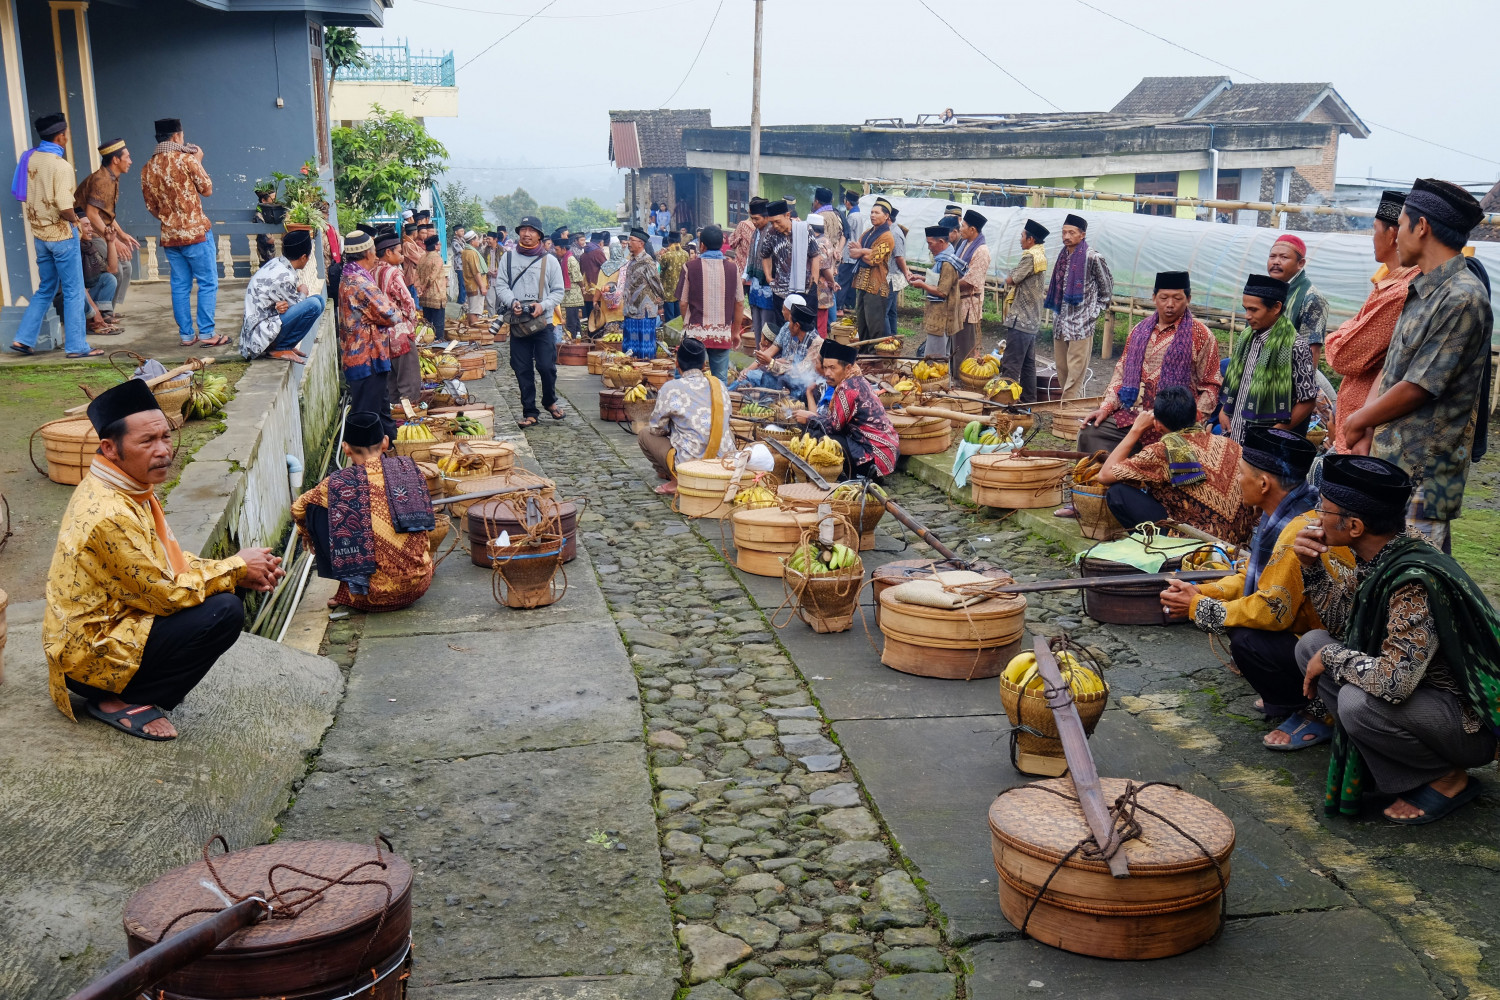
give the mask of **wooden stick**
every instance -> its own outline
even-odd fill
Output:
[[[472,501],[511,493],[539,489],[537,485],[523,485],[521,486],[509,486],[496,489],[463,494],[457,496],[434,499],[431,502],[434,508],[454,503]]]
[[[159,384],[173,379],[189,372],[195,372],[214,363],[214,359],[206,357],[198,359],[191,359],[186,363],[152,378],[145,380],[148,387],[154,388]],[[86,402],[64,410],[64,415],[72,415],[85,411],[92,401]]]
[[[1054,700],[1049,700],[1068,766],[1068,775],[1074,786],[1080,805],[1096,843],[1107,856],[1105,860],[1114,878],[1129,878],[1128,860],[1119,850],[1118,837],[1101,789],[1098,772],[1087,743],[1087,737],[1076,706],[1046,639],[1040,636],[1034,641],[1038,672],[1049,689],[1057,693]]]
[[[1180,571],[1164,573],[1093,577],[1086,577],[1012,584],[985,588],[985,592],[1002,593],[1033,593],[1072,590],[1095,590],[1118,586],[1160,583],[1164,585],[1172,579],[1193,583],[1219,580],[1228,575],[1227,571],[1210,570],[1206,571]]]
[[[1222,549],[1233,559],[1237,557],[1238,547],[1198,528],[1172,519],[1165,519],[1156,523],[1159,525],[1200,540]]]
[[[70,1000],[131,1000],[165,978],[215,950],[221,943],[240,930],[258,922],[269,912],[266,901],[258,897],[251,897],[233,905],[139,953],[105,976],[73,994]]]

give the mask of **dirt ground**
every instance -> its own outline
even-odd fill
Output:
[[[12,533],[0,551],[0,586],[14,603],[41,599],[59,524],[74,487],[54,483],[36,470],[28,456],[29,445],[38,465],[46,467],[39,435],[32,441],[32,432],[44,423],[61,416],[64,409],[86,401],[82,388],[97,392],[120,382],[120,374],[108,364],[76,363],[8,366],[0,374],[0,425],[12,429],[0,437],[0,493],[9,509],[9,529]],[[222,430],[222,424],[211,419],[188,422],[182,427],[172,473],[161,493],[164,497],[199,447]],[[217,363],[213,370],[236,382],[249,365],[237,359]]]

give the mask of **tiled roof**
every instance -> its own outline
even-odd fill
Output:
[[[1231,85],[1229,77],[1144,77],[1111,111],[1118,114],[1143,115],[1189,116],[1215,93]]]
[[[1326,82],[1278,83],[1238,84],[1217,96],[1199,113],[1199,117],[1212,118],[1237,118],[1242,121],[1275,122],[1297,121],[1332,84]]]
[[[609,112],[611,123],[634,123],[638,146],[640,166],[644,168],[686,168],[686,160],[681,141],[683,128],[711,128],[711,118],[709,109],[658,109],[654,110],[613,110]],[[628,164],[617,158],[612,128],[609,158],[622,167]],[[628,155],[628,149],[621,149],[621,155]]]

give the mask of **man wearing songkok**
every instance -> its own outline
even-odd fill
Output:
[[[1380,379],[1377,395],[1344,421],[1344,440],[1357,453],[1366,453],[1399,465],[1422,483],[1409,515],[1415,527],[1446,552],[1451,548],[1449,523],[1459,515],[1470,463],[1486,441],[1489,401],[1480,389],[1489,365],[1493,313],[1485,283],[1471,270],[1461,252],[1468,235],[1484,216],[1476,199],[1458,185],[1435,179],[1418,179],[1405,202],[1396,239],[1400,264],[1421,270],[1408,285],[1405,306],[1397,321]]]
[[[1292,548],[1299,531],[1316,521],[1317,515],[1311,512],[1318,496],[1306,478],[1316,456],[1316,448],[1303,437],[1280,429],[1252,427],[1248,432],[1238,468],[1242,499],[1262,512],[1245,557],[1236,563],[1236,572],[1219,580],[1197,585],[1171,580],[1160,598],[1166,611],[1191,618],[1199,628],[1228,639],[1233,664],[1260,696],[1256,707],[1269,718],[1289,716],[1282,725],[1262,740],[1269,749],[1295,751],[1326,742],[1332,735],[1325,708],[1303,695],[1303,680],[1294,655],[1299,637],[1323,626],[1314,605],[1304,597],[1302,566]],[[1342,546],[1325,552],[1321,559],[1352,568],[1354,555]]]
[[[1000,373],[1021,385],[1020,402],[1028,403],[1037,401],[1035,345],[1040,329],[1041,315],[1046,286],[1045,274],[1047,266],[1044,242],[1050,231],[1034,220],[1027,219],[1020,237],[1022,252],[1017,263],[1006,276],[1001,338],[1005,342]]]
[[[650,237],[640,228],[631,229],[628,240],[629,260],[625,266],[621,288],[623,299],[623,349],[637,358],[649,360],[656,356],[656,333],[660,323],[660,310],[665,296],[657,263],[650,251]]]
[[[774,331],[779,325],[779,315],[773,308],[773,295],[768,278],[763,269],[763,246],[769,224],[767,213],[768,200],[757,196],[751,198],[748,204],[748,217],[737,224],[730,243],[730,250],[733,254],[745,289],[745,298],[750,308],[752,330],[758,347],[767,325]]]
[[[806,296],[819,271],[820,253],[811,228],[808,223],[792,218],[788,204],[784,201],[775,201],[765,207],[769,222],[761,243],[762,266],[772,288],[775,311],[779,314],[787,295],[798,294]]]
[[[426,252],[425,239],[421,234],[421,224],[413,219],[406,221],[402,228],[403,236],[401,245],[402,257],[401,265],[404,279],[408,287],[408,291],[415,302],[418,296],[416,274],[417,268]]]
[[[1406,302],[1408,285],[1420,272],[1416,266],[1401,266],[1397,249],[1399,219],[1406,196],[1403,192],[1383,191],[1372,229],[1374,255],[1380,266],[1371,279],[1373,287],[1358,313],[1328,335],[1325,344],[1328,363],[1343,378],[1337,390],[1337,404],[1329,446],[1341,454],[1352,450],[1344,440],[1344,429],[1349,416],[1361,408],[1378,382],[1395,328]]]
[[[1479,783],[1465,772],[1494,761],[1500,718],[1500,616],[1458,564],[1419,535],[1405,531],[1405,514],[1413,486],[1410,476],[1391,463],[1362,455],[1331,455],[1321,464],[1319,526],[1302,530],[1294,545],[1304,568],[1304,585],[1326,628],[1309,632],[1299,643],[1295,655],[1305,674],[1304,694],[1320,696],[1337,721],[1325,798],[1325,813],[1357,815],[1365,791],[1399,796],[1383,813],[1393,823],[1418,826],[1441,818],[1479,795]],[[1357,562],[1352,571],[1319,560],[1329,546],[1349,546]]]
[[[836,268],[844,239],[844,228],[830,189],[823,187],[814,188],[813,203],[808,216],[810,222],[815,215],[822,217],[824,234],[827,238],[830,246],[835,252],[833,259],[827,265]]]
[[[40,141],[37,146],[22,153],[13,177],[12,196],[25,204],[25,214],[34,238],[38,284],[23,315],[11,351],[25,355],[33,355],[45,314],[60,290],[63,301],[61,316],[64,328],[66,352],[69,357],[90,357],[104,354],[104,350],[91,348],[86,339],[84,282],[80,238],[75,226],[79,218],[74,209],[75,174],[66,156],[68,126],[62,114],[48,114],[36,119],[34,126]]]
[[[740,305],[744,293],[735,262],[723,254],[724,233],[718,225],[710,224],[699,234],[704,251],[684,264],[675,292],[681,307],[684,320],[684,337],[700,340],[705,348],[711,373],[722,381],[728,379],[729,351],[736,346],[741,319]]]
[[[170,264],[172,304],[182,346],[221,346],[228,343],[228,336],[215,336],[215,314],[218,286],[217,251],[209,220],[203,210],[201,198],[213,195],[213,183],[202,166],[203,148],[184,141],[182,122],[174,117],[155,121],[156,149],[141,170],[142,194],[149,212],[160,221],[160,242]],[[195,282],[197,287],[197,332],[195,336],[190,296]]]
[[[889,261],[895,248],[890,214],[892,206],[884,197],[876,198],[869,211],[869,224],[857,242],[850,240],[848,249],[857,266],[852,284],[856,291],[855,301],[856,325],[859,339],[867,340],[887,335],[886,318],[887,297],[891,294],[888,279]]]
[[[541,404],[554,419],[561,420],[566,414],[556,397],[556,339],[551,318],[565,291],[560,269],[543,247],[541,221],[532,215],[521,219],[517,226],[518,244],[505,252],[496,270],[495,278],[498,288],[498,307],[509,319],[511,330],[510,366],[517,379],[522,406],[522,417],[517,423],[522,429],[534,426],[539,418],[536,395],[536,378],[540,378],[542,389]]]
[[[259,268],[247,285],[244,302],[244,319],[240,335],[239,353],[248,360],[264,355],[301,364],[307,355],[299,349],[300,342],[311,332],[324,311],[326,304],[322,295],[310,296],[306,284],[300,281],[300,270],[306,266],[312,251],[311,233],[306,230],[291,230],[283,237],[281,254],[273,257]]]
[[[857,263],[851,252],[851,248],[859,245],[867,224],[867,216],[860,211],[858,195],[855,191],[845,191],[844,200],[847,207],[841,256],[837,272],[837,281],[839,288],[839,309],[841,313],[853,309],[856,292],[852,282],[857,271]]]
[[[662,304],[662,322],[669,322],[682,314],[678,294],[683,269],[688,259],[687,251],[682,247],[680,235],[674,232],[668,232],[663,238],[663,248],[658,255],[658,264],[664,296]]]
[[[88,471],[74,491],[63,517],[47,581],[42,643],[49,667],[49,693],[61,713],[74,720],[69,691],[85,698],[88,713],[129,735],[151,740],[170,740],[178,733],[164,712],[177,707],[241,633],[245,613],[235,587],[269,592],[283,575],[279,559],[266,548],[247,548],[224,560],[207,560],[180,549],[153,489],[168,478],[173,456],[173,429],[144,380],[130,379],[103,392],[90,403],[86,412],[101,442]]]
[[[1243,503],[1239,478],[1240,446],[1228,438],[1210,433],[1198,421],[1197,400],[1184,386],[1168,385],[1157,392],[1154,409],[1142,409],[1123,438],[1109,454],[1098,480],[1109,487],[1106,500],[1111,513],[1125,527],[1170,518],[1194,526],[1232,544],[1240,545],[1251,535],[1257,516],[1254,508]],[[1142,448],[1142,438],[1148,434],[1158,439]]]
[[[465,314],[464,321],[466,328],[482,326],[485,301],[488,290],[488,276],[480,251],[480,234],[475,230],[468,230],[460,246],[459,256],[461,277],[463,284]]]
[[[292,501],[292,516],[307,547],[314,554],[319,575],[341,583],[329,606],[341,605],[368,612],[399,610],[425,595],[433,575],[428,532],[435,528],[435,515],[423,473],[410,457],[383,454],[390,445],[379,414],[354,410],[346,417],[342,449],[350,463]]]
[[[387,331],[392,367],[388,379],[388,400],[392,406],[398,406],[404,398],[414,405],[420,401],[422,388],[420,356],[416,346],[416,325],[421,313],[406,284],[402,267],[404,255],[400,238],[393,232],[376,238],[377,263],[373,272],[377,285],[397,309],[399,320]]]
[[[565,330],[575,338],[581,334],[585,297],[585,280],[580,262],[572,251],[569,239],[562,238],[563,229],[554,234],[553,250],[564,279],[564,295],[562,301]]]
[[[832,388],[826,411],[816,415],[804,410],[795,411],[795,420],[809,426],[809,433],[828,435],[839,443],[845,456],[845,471],[856,477],[877,478],[888,474],[894,470],[898,453],[898,437],[884,408],[857,367],[858,352],[856,348],[826,339],[820,347],[823,375]]]
[[[731,406],[726,387],[718,377],[706,373],[707,355],[702,342],[685,336],[675,353],[680,377],[663,384],[647,426],[639,436],[639,445],[659,478],[668,481],[657,488],[658,493],[669,494],[675,492],[675,468],[678,463],[713,457],[727,457],[735,452],[733,432],[729,428]]]
[[[932,262],[925,279],[914,279],[911,284],[924,292],[923,332],[927,336],[923,346],[923,357],[931,359],[951,358],[952,363],[957,364],[961,357],[953,350],[954,338],[963,327],[963,310],[961,302],[960,280],[969,266],[948,244],[948,229],[940,225],[925,227],[924,233]]]
[[[373,236],[356,229],[344,237],[343,266],[338,296],[338,333],[341,363],[349,390],[351,410],[383,413],[386,435],[394,439],[397,426],[389,415],[390,332],[402,319],[396,306],[377,284],[373,273],[377,263]]]
[[[818,254],[814,267],[814,274],[808,291],[809,307],[815,307],[817,314],[817,324],[820,335],[825,335],[835,307],[837,290],[835,265],[838,255],[825,233],[825,215],[834,215],[829,213],[812,213],[807,221],[812,239],[816,245]]]
[[[1278,236],[1268,254],[1267,272],[1270,276],[1289,283],[1285,312],[1300,338],[1308,344],[1315,369],[1319,360],[1325,339],[1327,312],[1326,300],[1311,283],[1306,273],[1307,253],[1304,241],[1298,236],[1289,233]]]
[[[1220,421],[1234,440],[1243,442],[1247,426],[1275,426],[1301,432],[1314,408],[1318,391],[1308,342],[1298,335],[1286,311],[1287,282],[1265,275],[1250,275],[1241,298],[1248,328],[1239,335],[1223,378]]]
[[[1099,408],[1085,418],[1079,437],[1079,449],[1088,452],[1111,448],[1122,439],[1139,411],[1151,409],[1158,391],[1165,386],[1185,387],[1196,401],[1199,420],[1208,418],[1217,406],[1222,379],[1218,343],[1210,330],[1191,313],[1191,281],[1188,272],[1161,272],[1156,275],[1153,298],[1156,309],[1132,329]]]
[[[1053,268],[1044,302],[1045,307],[1055,312],[1053,327],[1054,362],[1064,400],[1076,398],[1081,394],[1091,355],[1097,320],[1110,306],[1114,279],[1109,265],[1097,251],[1090,247],[1086,238],[1087,220],[1075,214],[1068,214],[1061,231],[1064,248]]]
[[[128,172],[133,163],[130,152],[124,140],[117,138],[98,145],[100,167],[83,180],[75,191],[74,206],[76,214],[89,220],[96,233],[114,245],[118,258],[118,273],[119,287],[115,299],[116,313],[122,304],[131,281],[133,255],[141,244],[121,228],[115,214],[119,193],[119,178]],[[262,234],[257,236],[257,246],[262,262],[270,257],[269,247],[261,247]]]
[[[888,264],[887,278],[889,287],[886,303],[885,323],[887,336],[895,336],[899,335],[898,316],[898,306],[901,291],[909,284],[912,276],[906,261],[906,237],[909,231],[905,225],[898,222],[899,210],[892,207],[889,213],[893,245]]]
[[[793,304],[789,310],[790,318],[773,343],[755,353],[755,361],[744,370],[742,379],[734,388],[750,386],[789,391],[794,399],[803,399],[810,390],[822,384],[821,368],[823,339],[818,335],[816,314],[804,304]]]
[[[976,210],[970,209],[964,213],[959,231],[962,241],[959,245],[958,255],[965,266],[959,281],[961,331],[955,336],[951,355],[955,364],[974,353],[980,342],[980,328],[986,279],[990,268],[991,256],[983,230],[988,218]]]
[[[424,238],[425,253],[417,267],[417,292],[424,319],[440,337],[445,327],[448,275],[440,250],[441,239],[434,231]]]

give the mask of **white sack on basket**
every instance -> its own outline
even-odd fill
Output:
[[[945,586],[993,582],[991,578],[969,571],[949,571],[938,574],[934,577],[914,580],[897,585],[890,590],[891,598],[898,603],[912,604],[946,610],[955,610],[985,601],[989,598],[983,594],[966,595],[945,590]]]

